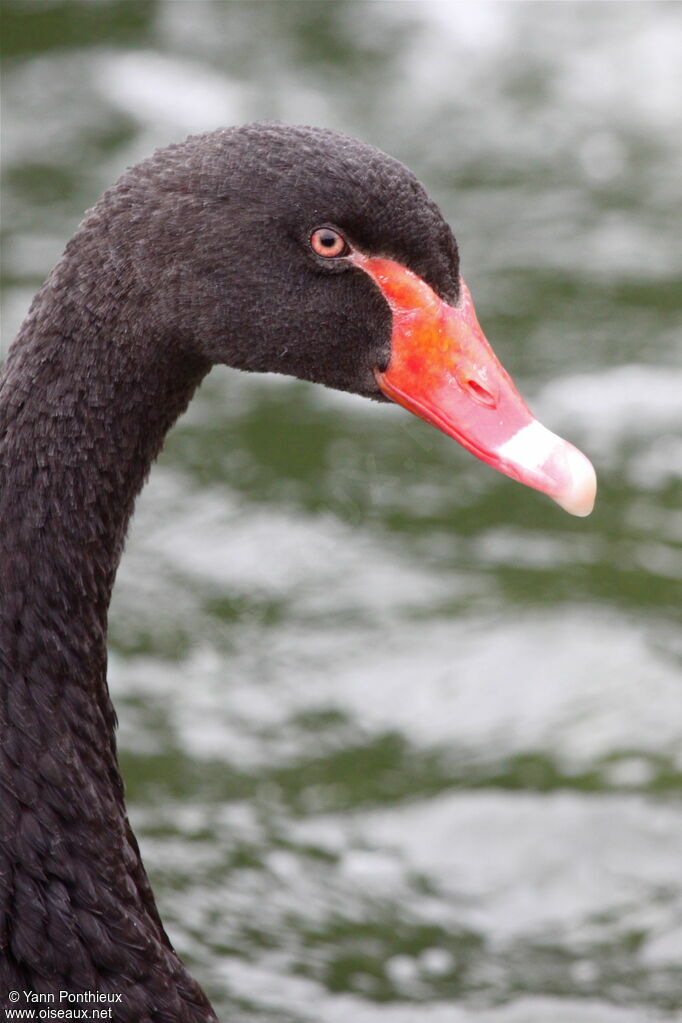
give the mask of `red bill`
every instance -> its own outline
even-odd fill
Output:
[[[387,299],[393,315],[390,362],[384,372],[376,371],[377,383],[386,396],[449,435],[483,461],[516,480],[547,494],[572,515],[587,516],[593,509],[596,491],[596,476],[590,461],[574,446],[545,428],[535,419],[492,350],[479,325],[468,288],[462,280],[458,306],[447,305],[418,275],[390,259],[368,257],[356,252],[349,258],[373,278]]]

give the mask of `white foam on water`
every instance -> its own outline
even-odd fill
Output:
[[[337,708],[367,734],[395,729],[418,746],[444,744],[485,757],[508,756],[525,749],[544,750],[567,765],[584,765],[618,750],[677,756],[682,746],[682,706],[674,642],[666,624],[579,603],[499,609],[494,590],[496,572],[509,566],[538,569],[596,563],[602,557],[599,537],[580,533],[570,537],[494,528],[460,542],[477,571],[438,572],[385,535],[349,526],[328,515],[305,515],[278,504],[251,509],[224,486],[192,493],[180,473],[157,469],[140,503],[114,596],[111,621],[114,635],[177,630],[188,637],[189,653],[177,663],[153,657],[122,658],[112,655],[112,687],[120,693],[165,693],[181,745],[199,756],[247,756],[254,763],[291,755],[290,743],[305,740],[286,731],[285,722],[302,711]],[[633,528],[642,534],[629,557],[654,580],[675,577],[676,524],[666,516],[633,504]],[[236,629],[205,613],[205,603],[216,597],[234,599],[244,611]],[[285,613],[278,625],[249,624],[249,604],[281,602]],[[262,727],[281,731],[275,749],[256,737]],[[437,607],[455,600],[462,610],[441,616]]]
[[[259,1001],[265,1008],[295,1010],[306,1023],[398,1023],[578,1023],[643,1023],[645,1018],[652,1023],[677,1023],[672,1016],[659,1015],[643,1017],[641,1009],[605,1005],[600,1001],[529,997],[521,997],[508,1004],[486,1009],[465,1008],[450,1001],[423,1002],[413,1005],[371,1003],[356,995],[343,994],[331,995],[325,987],[310,980],[272,972],[243,961],[227,959],[220,971],[230,989],[248,999],[257,991]]]
[[[533,401],[534,408],[543,419],[563,429],[577,429],[589,449],[604,458],[611,456],[622,442],[653,438],[660,443],[668,432],[679,433],[682,429],[682,370],[677,366],[629,364],[584,374],[572,374],[545,384]]]
[[[105,97],[138,121],[150,124],[155,133],[161,125],[181,134],[195,133],[236,123],[241,119],[243,90],[224,73],[210,70],[204,63],[186,58],[172,57],[151,50],[111,53],[103,57],[94,68],[94,77],[96,85]]]
[[[395,730],[418,747],[439,745],[476,760],[495,761],[527,751],[543,752],[566,771],[578,771],[611,754],[634,757],[667,755],[679,763],[682,746],[682,717],[678,665],[667,654],[663,627],[655,634],[641,624],[587,609],[566,608],[548,613],[527,613],[522,619],[503,621],[474,617],[466,621],[418,623],[399,621],[378,631],[349,622],[341,630],[321,623],[305,625],[290,621],[277,630],[241,629],[228,654],[209,642],[195,644],[189,657],[177,664],[144,657],[122,661],[112,655],[111,682],[115,694],[165,694],[163,704],[182,747],[195,756],[265,764],[305,755],[307,738],[286,724],[298,714],[332,709],[343,713],[364,736]]]
[[[670,902],[656,913],[661,932],[676,928],[676,915],[682,908],[682,884],[677,867],[682,856],[682,833],[674,806],[649,806],[641,796],[585,795],[558,791],[547,795],[488,791],[483,793],[450,793],[409,806],[312,819],[293,826],[294,833],[303,841],[317,842],[343,856],[357,847],[395,858],[405,878],[415,874],[426,877],[443,902],[443,916],[455,914],[462,924],[484,933],[499,946],[525,936],[559,933],[568,945],[595,938],[609,929],[598,921],[604,913],[620,918],[618,927],[633,924],[638,915],[652,927],[650,900],[658,889],[669,885]]]
[[[355,809],[345,813],[289,818],[281,810],[265,814],[245,805],[196,805],[178,814],[171,804],[136,812],[134,823],[152,827],[149,839],[142,835],[142,852],[171,877],[192,877],[192,884],[171,887],[162,906],[174,942],[181,952],[196,951],[196,935],[220,951],[209,960],[211,983],[228,982],[231,997],[257,995],[261,1005],[314,1013],[314,1021],[366,1018],[368,1022],[453,1018],[472,1023],[518,1020],[640,1020],[627,1009],[597,1002],[521,997],[501,1007],[483,1008],[425,998],[420,1004],[380,1005],[355,994],[332,993],[317,981],[296,975],[295,963],[321,964],[332,949],[322,943],[313,951],[297,939],[301,929],[321,936],[340,921],[354,921],[358,927],[393,911],[406,927],[432,926],[454,935],[468,929],[483,937],[481,976],[495,976],[495,963],[518,962],[525,949],[559,945],[574,958],[576,982],[592,984],[603,966],[594,951],[641,931],[646,937],[631,961],[649,970],[674,970],[680,935],[682,833],[675,805],[649,802],[638,796],[484,791],[452,792],[387,809]],[[432,945],[418,953],[388,956],[383,967],[394,985],[414,998],[424,977],[453,964],[452,951]],[[260,952],[257,964],[223,952],[234,945],[243,927],[264,929],[277,940],[272,952]],[[263,860],[262,866],[227,870],[222,883],[215,880],[225,865],[224,850],[244,845]],[[180,837],[170,841],[154,834],[172,820]],[[651,1019],[667,1020],[675,1017],[652,1012]],[[285,846],[273,846],[273,829]]]

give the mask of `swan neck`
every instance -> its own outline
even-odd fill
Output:
[[[3,526],[0,547],[2,557],[61,568],[54,581],[63,606],[74,611],[86,602],[94,604],[103,622],[134,503],[170,427],[186,406],[209,366],[191,354],[175,337],[166,337],[141,313],[133,297],[112,295],[76,305],[68,298],[80,282],[78,274],[68,273],[69,259],[59,265],[38,295],[10,352],[0,383],[0,510]],[[35,585],[34,599],[39,600],[41,590]]]
[[[114,735],[115,718],[106,683],[106,637],[109,600],[133,504],[169,427],[185,407],[208,366],[191,357],[176,337],[163,337],[127,293],[100,290],[66,262],[60,265],[37,296],[0,376],[0,734],[0,858],[12,868],[0,895],[0,948],[16,950],[17,988],[46,983],[47,973],[68,990],[96,989],[98,975],[158,976],[160,985],[173,982],[193,1006],[186,1019],[215,1020],[208,1003],[175,956],[160,921],[125,810]],[[167,989],[151,981],[144,992],[130,980],[130,989],[151,1002],[168,997]],[[131,993],[124,1020],[149,1018],[147,1001],[133,1004]],[[15,902],[33,891],[31,907],[21,913]]]

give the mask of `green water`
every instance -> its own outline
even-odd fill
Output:
[[[139,505],[112,607],[110,681],[121,720],[120,745],[132,816],[169,934],[229,1023],[636,1023],[682,1015],[682,501],[682,332],[680,321],[682,246],[682,4],[499,4],[383,2],[14,2],[3,3],[3,347],[11,340],[33,294],[86,209],[123,169],[162,144],[211,127],[263,117],[333,126],[365,138],[409,163],[440,202],[460,242],[464,272],[490,340],[542,421],[586,450],[597,466],[601,492],[592,518],[574,521],[545,499],[496,474],[406,413],[283,379],[214,370],[169,441]]]

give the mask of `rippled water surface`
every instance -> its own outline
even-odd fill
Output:
[[[680,321],[682,246],[682,4],[500,4],[364,2],[14,2],[4,5],[4,346],[83,212],[128,164],[189,132],[264,117],[335,126],[374,142],[410,164],[442,205],[461,243],[463,267],[487,334],[542,420],[583,447],[598,467],[601,495],[591,519],[572,520],[544,498],[498,475],[406,413],[283,379],[214,370],[171,437],[139,505],[112,608],[110,681],[121,719],[120,745],[133,819],[169,932],[226,1019],[238,1023],[637,1023],[682,1017],[682,501],[682,333]]]

